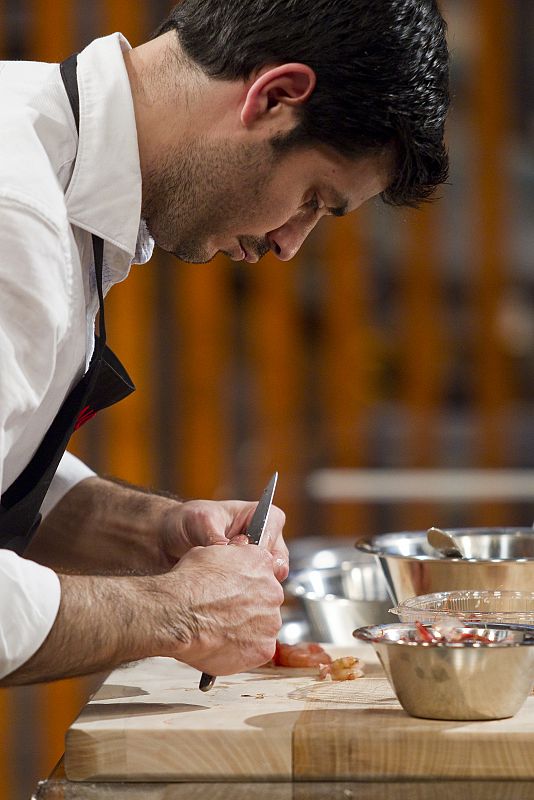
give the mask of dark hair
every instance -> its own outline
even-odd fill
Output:
[[[181,0],[155,34],[175,29],[184,53],[209,76],[226,80],[246,79],[259,67],[290,62],[305,63],[315,71],[318,83],[310,98],[299,109],[299,124],[280,145],[287,147],[299,144],[324,143],[351,159],[392,146],[395,156],[395,169],[389,186],[382,194],[383,201],[395,205],[416,205],[430,195],[436,186],[447,179],[448,159],[443,139],[445,119],[449,104],[448,71],[448,51],[445,36],[446,25],[439,12],[436,0]]]

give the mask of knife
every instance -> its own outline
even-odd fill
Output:
[[[245,534],[248,538],[250,543],[261,547],[263,543],[263,538],[278,478],[278,472],[275,472],[264,490]],[[204,692],[209,691],[213,686],[215,682],[215,677],[203,672],[199,684],[199,689]]]

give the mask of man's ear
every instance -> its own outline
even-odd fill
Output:
[[[268,69],[255,79],[247,91],[241,112],[241,121],[244,126],[248,127],[269,114],[283,112],[305,103],[315,88],[316,82],[315,72],[309,66],[299,63],[289,63]]]

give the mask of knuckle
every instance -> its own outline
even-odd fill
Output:
[[[195,512],[195,521],[202,526],[206,526],[210,521],[210,511],[204,506],[200,506],[202,507],[197,508]]]
[[[272,553],[268,550],[262,547],[255,549],[259,551],[260,555],[261,553],[260,558],[266,567],[272,565],[273,557]]]
[[[269,571],[272,571],[272,556],[268,551],[261,547],[251,545],[245,548],[248,552],[251,561],[257,568],[260,572],[262,574],[268,575]]]
[[[258,655],[261,659],[261,663],[265,663],[270,660],[273,656],[275,651],[276,645],[275,639],[272,638],[262,643],[258,650]]]

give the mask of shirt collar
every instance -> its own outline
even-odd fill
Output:
[[[80,101],[80,132],[75,166],[66,195],[68,214],[70,223],[96,234],[124,252],[114,254],[108,250],[108,264],[112,271],[124,271],[125,254],[129,266],[131,262],[144,263],[150,256],[154,245],[141,218],[141,190],[142,184],[135,117],[131,89],[122,53],[132,48],[120,32],[95,40],[78,55],[78,81]]]

